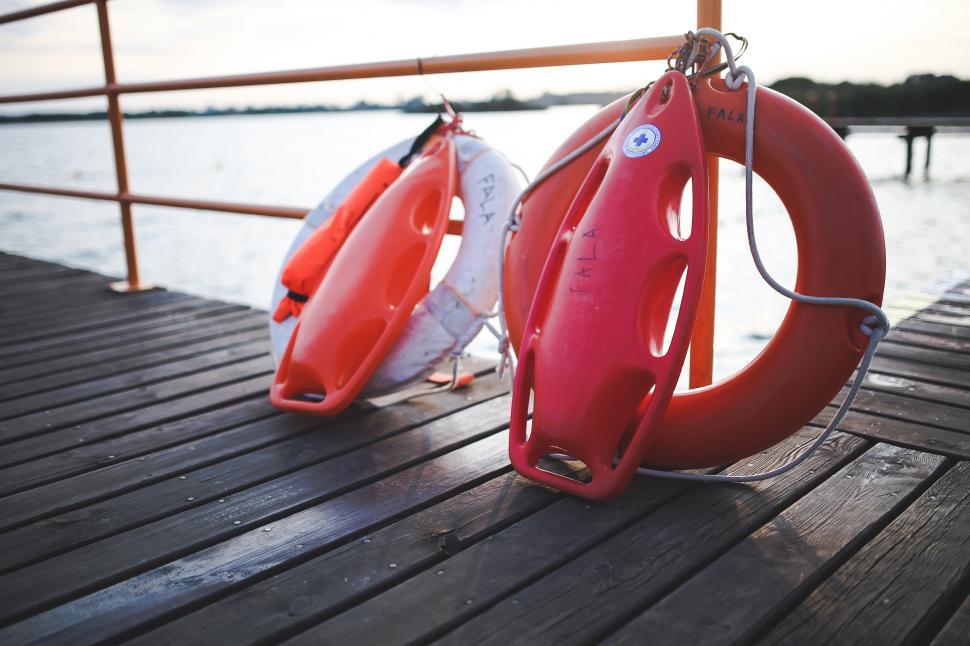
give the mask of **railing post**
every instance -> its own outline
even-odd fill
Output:
[[[108,17],[107,0],[96,0],[105,77],[108,118],[111,130],[118,192],[121,197],[119,202],[127,268],[127,280],[111,284],[111,288],[121,292],[138,291],[151,288],[141,283],[138,267],[131,202],[126,199],[129,190],[123,134],[123,117],[116,88],[116,79]]]
[[[709,226],[708,230],[709,242],[705,273],[705,278],[691,339],[690,351],[689,388],[697,388],[712,384],[713,377],[713,353],[715,306],[717,241],[718,193],[718,158],[710,156],[707,161],[708,178],[709,214]],[[721,0],[697,0],[697,26],[721,30]]]

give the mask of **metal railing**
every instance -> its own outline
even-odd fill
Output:
[[[684,41],[681,35],[409,59],[247,74],[134,83],[119,83],[116,78],[109,23],[107,0],[63,0],[0,16],[0,25],[91,4],[97,8],[105,83],[94,87],[0,96],[0,104],[19,103],[101,96],[106,97],[115,164],[117,191],[109,192],[0,182],[0,189],[117,202],[120,209],[128,280],[111,285],[119,291],[135,291],[145,288],[140,278],[131,205],[139,204],[264,216],[300,219],[311,209],[305,208],[191,199],[133,193],[129,189],[123,130],[123,115],[119,103],[120,95],[125,94],[387,77],[653,60],[663,60]],[[718,177],[716,160],[709,161],[709,189],[711,196],[710,239],[706,279],[691,345],[690,386],[696,387],[712,383],[714,288],[716,249],[717,196]],[[697,25],[721,29],[721,0],[697,0]],[[460,233],[461,222],[452,222],[449,233]]]

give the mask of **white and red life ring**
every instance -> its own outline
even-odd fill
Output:
[[[503,242],[503,228],[508,212],[524,185],[522,176],[506,157],[479,138],[458,133],[455,137],[459,179],[457,195],[465,209],[462,238],[456,258],[443,279],[418,304],[400,336],[362,392],[362,396],[375,396],[397,390],[411,382],[427,377],[442,360],[461,351],[483,328],[485,314],[493,308],[497,298],[499,250]],[[282,282],[282,271],[289,259],[321,224],[330,218],[344,199],[370,170],[383,158],[398,159],[408,153],[414,140],[408,139],[394,145],[372,157],[349,174],[307,215],[282,264],[274,286],[270,311],[275,310],[288,291]],[[269,325],[274,358],[278,364],[285,351],[298,319],[291,317],[280,323],[270,319]]]

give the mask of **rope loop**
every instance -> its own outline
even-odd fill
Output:
[[[725,77],[725,83],[730,90],[736,91],[741,89],[743,81],[748,80],[750,84],[753,77],[751,69],[747,66],[742,66],[729,70]]]

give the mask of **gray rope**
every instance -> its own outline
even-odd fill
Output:
[[[636,472],[640,475],[671,479],[713,482],[728,482],[739,483],[763,480],[781,475],[795,468],[814,454],[837,428],[849,410],[862,385],[879,342],[886,333],[882,328],[876,328],[872,332],[868,346],[860,364],[858,372],[845,398],[830,422],[805,451],[785,464],[769,471],[748,475],[729,475],[686,473],[682,472],[639,467]]]

